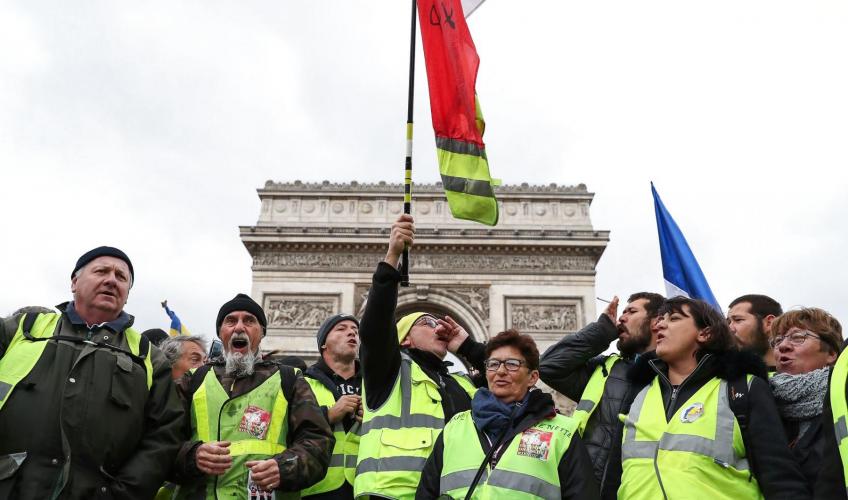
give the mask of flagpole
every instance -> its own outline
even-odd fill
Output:
[[[416,23],[417,8],[416,7],[416,0],[412,0],[411,5],[411,23],[409,69],[408,94],[408,108],[406,128],[406,149],[405,166],[404,189],[404,214],[411,214],[412,163],[413,123],[414,85],[415,67]],[[400,269],[401,277],[401,286],[409,287],[409,251],[406,247],[403,252]]]

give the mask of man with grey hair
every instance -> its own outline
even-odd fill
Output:
[[[123,310],[135,277],[128,255],[116,248],[103,246],[82,254],[69,276],[73,300],[57,306],[58,312],[30,308],[0,322],[0,498],[32,499],[55,498],[109,498],[150,499],[165,478],[182,440],[183,409],[179,403],[165,357],[132,327],[134,318]]]
[[[206,341],[202,336],[196,335],[181,335],[167,338],[159,344],[159,348],[164,354],[171,367],[172,375],[172,379],[176,381],[182,377],[187,371],[201,367],[206,362]]]
[[[326,473],[334,443],[333,433],[322,412],[309,385],[297,369],[262,358],[259,347],[265,332],[267,319],[262,307],[246,294],[239,294],[222,306],[216,319],[216,330],[223,344],[223,356],[212,360],[194,372],[187,373],[176,383],[192,417],[187,423],[191,437],[181,448],[175,465],[176,481],[180,485],[175,498],[227,498],[236,499],[271,498],[272,491],[278,497],[294,495],[322,479]]]

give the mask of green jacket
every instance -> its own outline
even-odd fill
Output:
[[[170,368],[161,352],[151,345],[149,351],[153,367],[152,380],[148,391],[148,376],[143,363],[133,362],[125,354],[89,343],[47,341],[38,363],[17,385],[0,411],[0,498],[32,499],[67,498],[107,498],[150,499],[164,481],[182,440],[181,427],[183,412],[172,382]],[[113,322],[88,329],[78,318],[69,303],[58,306],[63,314],[53,334],[108,343],[126,351],[130,350],[126,336],[134,320],[125,312]],[[23,314],[0,321],[0,358],[15,356],[15,349],[7,350],[23,319]],[[9,457],[21,458],[25,452],[25,459],[19,462]]]

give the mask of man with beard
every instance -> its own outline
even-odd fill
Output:
[[[588,450],[602,498],[615,499],[621,477],[621,443],[623,426],[618,417],[619,413],[626,413],[640,387],[632,387],[627,377],[627,371],[639,355],[655,349],[658,312],[664,300],[663,295],[647,292],[639,292],[630,296],[627,305],[616,323],[616,317],[619,299],[615,297],[597,321],[588,325],[576,333],[567,335],[543,354],[540,365],[540,377],[549,386],[579,403],[573,416],[581,420],[579,429]],[[617,337],[619,354],[601,355]]]
[[[775,371],[775,361],[772,349],[769,342],[771,326],[775,318],[783,314],[782,307],[777,301],[765,295],[750,294],[739,297],[730,303],[727,318],[730,330],[736,336],[737,340],[742,348],[748,350],[761,357],[767,366],[771,376]]]
[[[318,330],[317,339],[320,356],[317,362],[305,371],[306,380],[312,388],[320,406],[333,430],[336,441],[327,474],[320,482],[301,492],[302,497],[313,499],[352,499],[354,471],[358,439],[352,433],[356,431],[355,424],[361,420],[361,376],[357,359],[359,348],[359,323],[354,316],[347,314],[337,314],[325,320]]]
[[[244,499],[299,498],[299,491],[319,481],[326,472],[334,442],[332,433],[308,384],[296,369],[274,362],[263,360],[258,346],[265,333],[267,319],[262,307],[245,294],[239,294],[220,308],[216,322],[216,329],[223,345],[223,355],[178,381],[178,387],[190,410],[186,427],[192,438],[181,447],[175,468],[179,488],[175,498],[221,498]]]

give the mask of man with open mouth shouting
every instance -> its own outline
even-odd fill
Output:
[[[177,460],[175,474],[180,485],[176,497],[181,498],[299,498],[299,491],[323,479],[328,466],[334,442],[333,434],[309,386],[298,370],[272,361],[264,361],[258,348],[266,330],[266,316],[260,305],[243,293],[221,306],[216,322],[216,330],[224,346],[224,355],[178,380],[178,387],[189,409],[191,439],[181,447]]]

